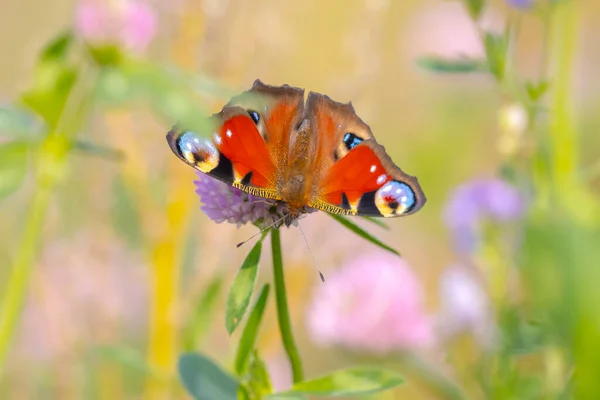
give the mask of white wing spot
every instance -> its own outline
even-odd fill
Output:
[[[387,175],[385,174],[381,174],[383,175],[379,175],[376,181],[376,182],[378,185],[382,185],[386,180],[387,179]],[[389,190],[389,187],[388,188]]]
[[[192,143],[188,142],[187,141],[186,146],[190,151],[193,150],[193,146]]]
[[[200,142],[198,138],[194,138],[194,142],[197,144],[200,144]]]
[[[230,138],[232,137],[232,134],[231,130],[228,129],[226,132],[226,136]]]
[[[376,171],[377,167],[376,165],[372,165],[370,168],[370,172],[373,173]]]
[[[213,134],[214,142],[218,145],[220,145],[222,142],[222,140],[220,136],[217,132],[214,132]]]
[[[406,203],[407,199],[407,196],[402,196],[401,198],[401,202],[404,203]]]
[[[396,190],[396,194],[400,194],[402,191],[400,188]]]
[[[389,192],[391,189],[391,185],[386,185],[382,190],[382,192]]]

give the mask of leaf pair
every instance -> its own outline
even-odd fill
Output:
[[[335,396],[347,396],[371,394],[392,388],[404,383],[404,379],[394,372],[380,368],[362,367],[355,367],[333,372],[318,378],[298,383],[286,391],[269,395],[267,398],[272,400],[279,399],[300,398],[304,395]],[[179,363],[179,373],[187,390],[197,400],[236,400],[240,386],[237,380],[223,371],[207,357],[198,354],[188,353],[181,357]]]

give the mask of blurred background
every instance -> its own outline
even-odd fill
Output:
[[[176,363],[180,352],[191,350],[203,351],[227,371],[234,357],[240,332],[228,337],[223,320],[228,286],[249,250],[234,245],[256,232],[256,227],[212,222],[203,212],[193,183],[196,173],[172,155],[164,135],[178,119],[201,126],[203,118],[221,109],[231,96],[248,89],[257,78],[271,85],[291,84],[351,103],[396,163],[407,173],[417,176],[427,196],[427,205],[414,216],[387,221],[389,230],[359,219],[356,223],[403,254],[402,261],[388,261],[385,251],[358,237],[321,211],[301,221],[312,250],[330,284],[322,284],[298,229],[281,229],[292,323],[308,378],[355,363],[383,365],[406,376],[407,384],[371,398],[390,399],[481,398],[596,398],[592,375],[572,386],[574,376],[598,359],[598,319],[593,286],[598,284],[597,252],[600,128],[600,3],[592,1],[488,1],[476,24],[463,1],[394,1],[382,0],[285,2],[224,0],[128,1],[3,0],[0,10],[0,105],[0,145],[28,143],[1,154],[0,167],[0,285],[5,316],[0,331],[4,345],[1,399],[87,399],[188,398],[177,380]],[[486,72],[445,71],[435,60],[469,61],[491,58],[481,32],[503,35],[507,26],[513,28],[505,81]],[[272,303],[267,309],[257,345],[276,389],[289,388],[291,379]],[[386,262],[408,271],[381,288],[375,277],[365,298],[377,298],[371,310],[356,310],[359,294],[348,294],[338,310],[326,301],[332,288],[352,287],[343,271],[354,268],[374,277]],[[411,330],[414,324],[425,324],[423,333],[390,339],[384,349],[352,334],[321,326],[327,310],[349,316],[355,330]],[[461,220],[476,224],[483,244],[466,252],[456,241]],[[527,82],[539,83],[549,81],[539,99],[521,100]],[[494,213],[495,207],[470,204],[469,195],[484,202],[517,203],[512,211]],[[260,282],[272,281],[268,245],[261,260]],[[468,188],[483,182],[499,183],[499,192]],[[74,28],[71,46],[59,37]],[[476,219],[468,210],[484,207]]]

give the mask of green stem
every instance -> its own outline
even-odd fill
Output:
[[[18,320],[24,299],[24,295],[30,278],[39,245],[41,228],[45,219],[51,192],[51,187],[44,185],[37,188],[23,234],[5,291],[0,310],[0,374],[2,373]]]
[[[77,132],[90,111],[90,99],[86,97],[89,84],[95,80],[85,76],[80,76],[72,88],[56,128],[46,136],[39,150],[37,164],[35,189],[31,206],[24,226],[24,230],[16,252],[8,281],[4,287],[4,291],[0,305],[0,378],[4,371],[6,362],[19,320],[32,273],[39,250],[42,231],[51,196],[56,185],[64,175],[71,147],[70,140]]]
[[[287,295],[285,286],[281,246],[280,233],[279,229],[271,229],[272,251],[274,278],[274,286],[276,298],[277,313],[279,328],[284,346],[290,362],[292,370],[293,382],[295,383],[303,381],[302,363],[293,337],[287,301]]]

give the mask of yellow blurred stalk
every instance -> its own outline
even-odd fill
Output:
[[[150,366],[168,376],[176,371],[176,363],[179,352],[177,308],[180,270],[191,208],[195,198],[189,174],[181,175],[182,167],[176,157],[170,157],[168,165],[167,200],[163,235],[158,237],[152,245],[153,286],[151,290],[152,296],[150,314],[148,360]],[[198,10],[192,9],[193,5],[188,3],[188,9],[183,10],[178,33],[173,46],[173,57],[180,66],[190,70],[194,69],[194,49],[203,31],[204,21],[202,15]],[[164,380],[151,376],[147,383],[145,399],[162,400],[172,397],[171,380]],[[165,151],[169,150],[165,141]]]

